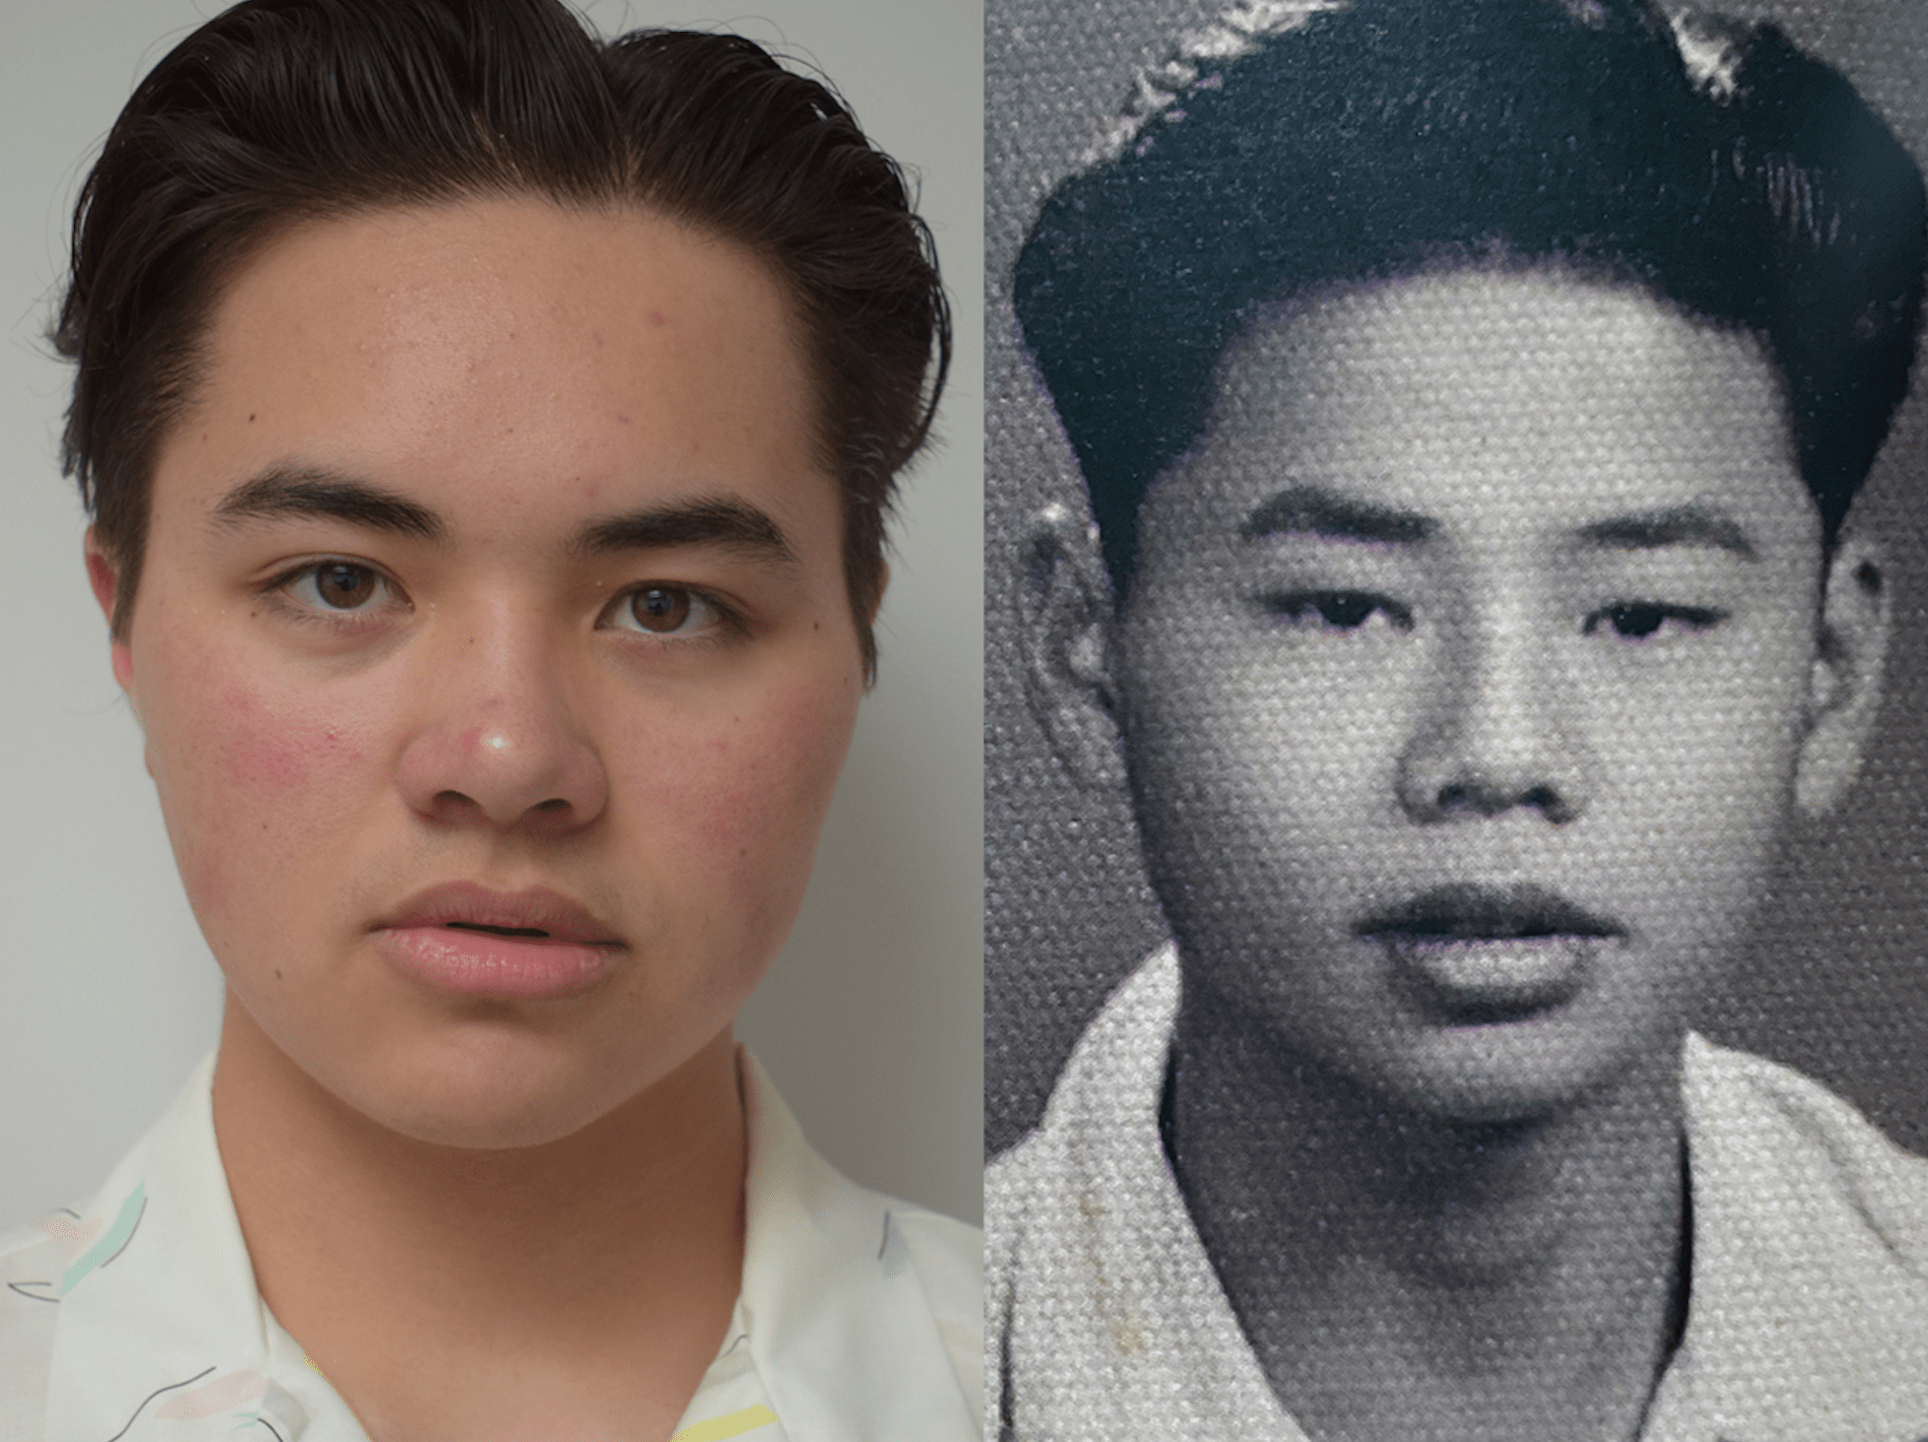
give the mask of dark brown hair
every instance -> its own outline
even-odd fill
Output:
[[[141,82],[110,133],[76,208],[71,276],[53,340],[78,367],[62,452],[120,577],[114,628],[123,633],[140,576],[156,450],[195,392],[208,320],[225,284],[243,262],[289,225],[389,206],[445,202],[478,195],[534,194],[566,205],[638,205],[747,247],[783,281],[799,315],[817,403],[820,457],[843,491],[845,579],[869,671],[876,653],[868,621],[882,589],[884,526],[897,472],[924,445],[950,356],[949,318],[930,239],[895,162],[869,144],[847,109],[822,82],[786,69],[756,44],[735,36],[646,29],[602,42],[558,0],[245,0],[190,35]]]

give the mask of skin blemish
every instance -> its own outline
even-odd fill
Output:
[[[662,326],[668,323],[666,316],[659,309],[651,308],[648,313],[649,323],[656,326]]]
[[[599,348],[604,347],[606,343],[605,338],[599,330],[592,332],[595,345]]]

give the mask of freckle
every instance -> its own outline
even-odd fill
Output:
[[[255,422],[257,417],[255,413],[251,413],[248,419],[249,423],[251,424]]]
[[[283,971],[279,968],[275,968],[275,979],[280,982],[283,978]]]

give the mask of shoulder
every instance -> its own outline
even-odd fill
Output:
[[[975,1227],[854,1183],[812,1150],[766,1076],[745,1053],[744,1073],[751,1118],[751,1157],[746,1189],[746,1232],[742,1297],[760,1370],[792,1437],[915,1436],[935,1442],[978,1438],[981,1432],[982,1306],[982,1235]]]
[[[994,1276],[1001,1257],[1012,1250],[1019,1235],[1047,1218],[1057,1202],[1075,1191],[1079,1174],[1095,1166],[1115,1185],[1127,1152],[1131,1163],[1146,1163],[1146,1147],[1155,1148],[1157,1117],[1172,1026],[1179,996],[1179,968],[1174,950],[1168,946],[1152,954],[1126,977],[1087,1026],[1061,1072],[1038,1128],[987,1165],[985,1181],[986,1225],[990,1263]]]
[[[60,1282],[73,1250],[60,1236],[62,1226],[74,1220],[65,1212],[56,1212],[34,1224],[0,1236],[0,1437],[24,1439],[41,1436],[53,1356],[55,1322],[59,1313]]]
[[[1730,1174],[1743,1174],[1757,1206],[1769,1203],[1788,1216],[1879,1253],[1928,1284],[1928,1161],[1896,1145],[1844,1098],[1789,1067],[1693,1037],[1686,1058],[1686,1094],[1693,1145],[1716,1153]]]

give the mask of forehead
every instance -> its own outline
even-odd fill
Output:
[[[1159,515],[1229,523],[1278,490],[1305,485],[1341,490],[1440,520],[1442,533],[1525,532],[1583,525],[1607,513],[1701,504],[1743,514],[1756,525],[1804,533],[1815,525],[1812,506],[1800,481],[1779,376],[1753,337],[1714,329],[1635,289],[1583,280],[1562,273],[1465,271],[1413,277],[1344,290],[1261,318],[1222,362],[1214,414],[1202,443],[1154,487],[1147,503],[1149,544]]]
[[[659,216],[635,211],[571,212],[537,199],[486,199],[433,208],[381,211],[302,226],[269,242],[229,284],[211,315],[204,374],[189,412],[163,445],[161,471],[224,477],[296,458],[428,486],[449,485],[478,500],[535,505],[573,486],[589,500],[644,468],[696,488],[734,485],[748,476],[793,481],[816,472],[809,392],[786,292],[752,254]]]

